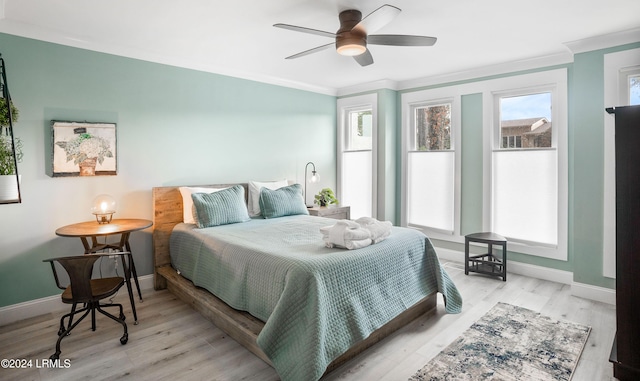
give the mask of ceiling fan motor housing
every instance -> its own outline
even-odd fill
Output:
[[[336,33],[336,49],[339,54],[351,56],[355,56],[364,53],[366,50],[366,33],[360,29],[352,29],[362,20],[362,15],[360,11],[356,10],[347,10],[339,13],[340,28]]]

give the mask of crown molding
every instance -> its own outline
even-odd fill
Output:
[[[455,82],[475,80],[482,78],[522,71],[537,69],[544,67],[567,64],[573,62],[573,55],[569,52],[563,52],[552,55],[544,56],[498,64],[462,71],[417,79],[398,82],[398,90],[407,90],[438,85]]]
[[[376,91],[382,89],[398,90],[396,81],[386,79],[351,86],[337,89],[336,95],[339,97],[346,96],[350,96],[358,94],[367,92]]]
[[[640,27],[632,29],[578,40],[563,43],[571,50],[572,54],[576,54],[623,45],[631,43],[640,42]]]

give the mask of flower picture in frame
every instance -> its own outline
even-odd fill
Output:
[[[117,175],[116,139],[116,123],[110,123],[70,122],[66,121],[52,121],[53,147],[53,177],[66,176],[86,176]]]

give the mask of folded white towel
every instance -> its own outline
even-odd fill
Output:
[[[362,217],[355,221],[347,220],[339,220],[333,225],[320,228],[326,246],[331,248],[335,247],[351,249],[356,249],[365,247],[371,244],[380,242],[387,238],[390,234],[392,225],[389,221],[381,221],[368,217]]]
[[[335,225],[324,227],[320,229],[323,235],[323,239],[327,247],[335,247],[351,249],[355,249],[367,246],[371,244],[370,233],[354,221],[346,220],[339,220]]]
[[[329,240],[325,238],[325,246],[329,248],[341,248],[346,249],[353,250],[365,247],[371,245],[372,243],[371,239],[359,240],[348,240],[344,242],[344,246],[333,243]]]
[[[389,236],[391,232],[392,223],[388,221],[379,221],[373,218],[369,217],[361,217],[355,221],[370,232],[370,237],[374,243],[381,242]]]
[[[320,228],[320,232],[324,235],[329,235],[333,232],[335,234],[340,234],[339,239],[354,240],[359,240],[370,239],[370,232],[355,221],[347,220],[339,220],[333,225]]]

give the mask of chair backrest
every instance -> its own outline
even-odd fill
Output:
[[[69,277],[72,297],[75,302],[87,302],[93,300],[91,285],[93,266],[99,257],[91,255],[80,255],[78,256],[73,256],[54,258],[50,260],[60,263],[66,271]]]

